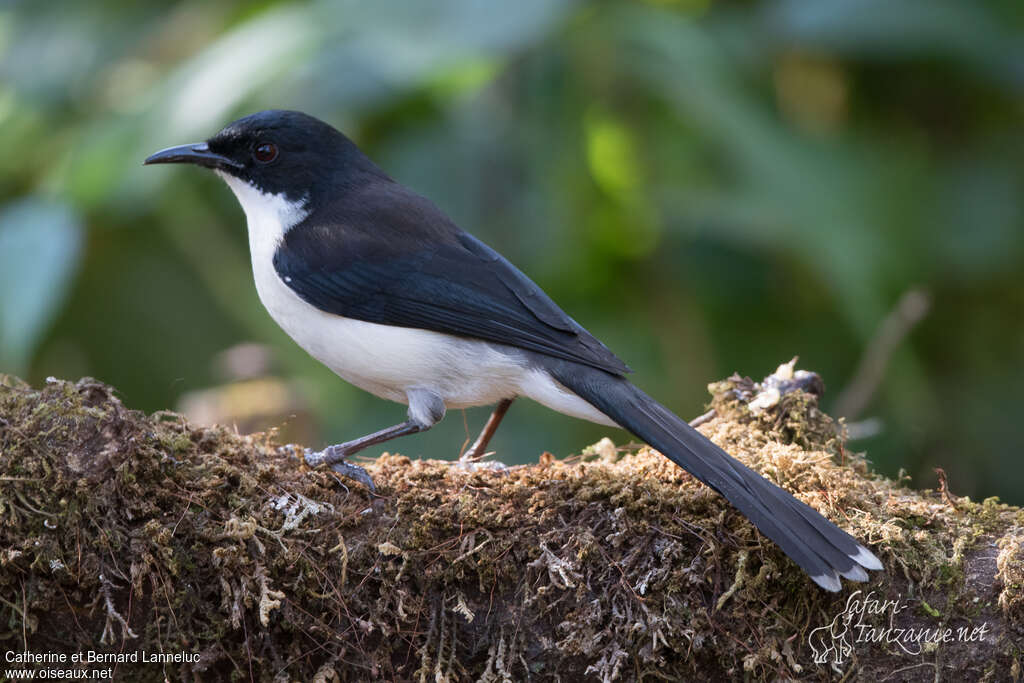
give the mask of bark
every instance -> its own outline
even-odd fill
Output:
[[[712,386],[714,415],[701,426],[705,434],[869,544],[887,565],[869,584],[849,584],[837,596],[822,591],[717,495],[650,449],[621,450],[606,440],[567,460],[545,454],[533,465],[472,470],[390,455],[366,463],[380,496],[303,464],[298,449],[277,445],[269,435],[240,436],[227,429],[196,427],[173,413],[146,415],[124,408],[111,388],[92,380],[54,381],[37,390],[11,378],[0,379],[0,631],[5,667],[17,668],[17,657],[67,658],[64,663],[32,663],[27,668],[111,670],[117,680],[730,680],[1007,680],[1019,676],[1024,640],[1024,512],[992,499],[979,503],[941,491],[915,491],[871,473],[864,457],[844,450],[842,428],[818,410],[815,395],[798,391],[779,396],[736,376]]]

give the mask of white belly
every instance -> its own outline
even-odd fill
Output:
[[[323,312],[303,300],[280,280],[269,261],[253,264],[258,294],[262,302],[276,322],[305,350],[345,380],[382,398],[405,403],[407,390],[415,388],[428,388],[439,394],[450,409],[495,403],[518,394],[519,379],[527,371],[522,354],[508,353],[492,345],[425,330],[391,326],[361,321]]]

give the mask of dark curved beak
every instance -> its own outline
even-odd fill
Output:
[[[155,153],[144,160],[144,165],[168,163],[189,163],[213,169],[240,168],[239,164],[229,158],[211,151],[207,143],[203,142],[167,148]]]

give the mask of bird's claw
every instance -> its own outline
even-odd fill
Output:
[[[316,467],[326,461],[330,455],[330,447],[321,451],[314,451],[309,448],[305,448],[303,456],[307,465],[311,467]]]
[[[376,493],[375,484],[365,468],[346,461],[344,452],[333,446],[331,446],[321,451],[313,451],[307,448],[304,454],[304,461],[311,467],[316,467],[322,464],[328,464],[334,472],[363,484],[372,492]]]
[[[364,484],[371,493],[376,493],[376,488],[372,479],[368,473],[363,467],[345,461],[341,461],[331,465],[332,470],[339,474]]]

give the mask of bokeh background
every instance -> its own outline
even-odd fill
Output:
[[[425,2],[23,2],[0,2],[0,369],[39,384],[48,376],[93,376],[117,386],[126,405],[150,411],[176,407],[199,419],[282,429],[282,437],[322,446],[404,420],[404,409],[351,389],[299,350],[265,315],[253,290],[242,211],[217,177],[194,168],[140,167],[142,158],[161,147],[204,139],[235,117],[269,107],[304,109],[344,130],[395,177],[435,200],[463,226],[503,252],[636,370],[635,381],[684,417],[701,414],[708,382],[736,372],[760,378],[794,355],[826,380],[825,408],[850,419],[860,449],[887,475],[907,471],[916,486],[935,487],[934,467],[945,467],[954,493],[1024,502],[1024,6],[1019,0],[817,0],[608,2],[444,0]],[[509,463],[576,452],[608,431],[518,402],[492,445]],[[487,418],[480,410],[452,412],[435,431],[393,444],[410,456],[453,457]]]

